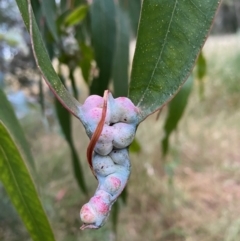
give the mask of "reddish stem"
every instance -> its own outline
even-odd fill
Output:
[[[97,126],[95,131],[92,136],[87,149],[87,159],[92,172],[95,177],[97,177],[96,176],[93,169],[92,162],[92,154],[95,146],[102,132],[104,126],[107,110],[107,103],[109,90],[105,90],[104,95],[104,99],[102,111],[102,115],[100,120]]]

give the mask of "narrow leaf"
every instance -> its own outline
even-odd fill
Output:
[[[80,65],[83,77],[86,83],[89,84],[90,73],[91,67],[91,62],[92,62],[94,58],[94,54],[92,48],[84,43],[81,43],[80,46],[82,57],[82,58],[79,64]]]
[[[70,1],[66,0],[60,0],[60,5],[61,13],[65,12],[68,8],[68,2]]]
[[[0,179],[4,186],[13,204],[18,212],[24,223],[29,233],[34,241],[53,241],[55,240],[49,223],[46,216],[31,178],[19,149],[15,144],[10,134],[6,128],[6,127],[1,120],[0,123]]]
[[[87,0],[73,0],[75,1],[71,1],[73,2],[75,7],[81,4],[83,4],[87,2]]]
[[[139,153],[141,150],[141,146],[137,139],[135,138],[131,144],[129,148],[129,151],[132,153]]]
[[[114,0],[93,0],[93,4],[91,6],[90,12],[91,22],[92,40],[92,44],[94,49],[96,62],[99,69],[99,76],[93,80],[90,90],[90,94],[95,94],[102,95],[103,93],[108,87],[112,72],[112,66],[113,62],[115,45],[116,37],[116,19],[115,21],[116,12]]]
[[[134,35],[138,34],[137,33],[138,26],[140,14],[141,8],[141,4],[142,0],[126,0],[124,1],[119,1],[119,2],[123,8],[128,14],[129,19],[130,19],[132,31],[133,31]]]
[[[56,4],[55,0],[50,0],[46,1],[42,0],[41,3],[42,12],[46,20],[47,25],[55,41],[58,42],[59,39],[58,36],[56,25],[56,15],[57,13]]]
[[[198,81],[199,83],[199,95],[201,99],[203,98],[204,94],[204,83],[203,79],[205,76],[207,72],[207,65],[206,60],[204,56],[202,51],[201,51],[197,61],[196,68]]]
[[[115,97],[123,96],[127,96],[128,92],[129,67],[129,50],[130,32],[130,28],[128,18],[126,14],[121,8],[117,7],[116,10],[117,34],[116,32],[116,48],[114,58],[113,73],[113,77],[114,93]]]
[[[45,104],[44,97],[43,86],[42,79],[40,76],[39,81],[39,102],[41,107],[42,115],[43,117],[45,114]]]
[[[127,186],[126,186],[120,196],[120,197],[125,205],[126,204],[127,204],[128,191]]]
[[[193,76],[191,75],[178,93],[169,104],[168,113],[167,117],[165,121],[164,129],[165,133],[165,136],[162,141],[162,148],[163,156],[167,155],[169,144],[169,138],[172,132],[177,129],[177,126],[182,116],[187,105],[188,99],[191,92],[192,87],[193,83]]]
[[[0,88],[0,119],[7,128],[11,134],[12,137],[17,144],[21,150],[24,157],[24,158],[32,169],[33,170],[35,170],[34,160],[31,152],[29,148],[29,145],[26,139],[23,131],[17,119],[13,109],[6,97],[3,91]]]
[[[117,230],[119,217],[120,211],[120,201],[121,199],[126,206],[127,202],[127,198],[128,194],[127,188],[126,186],[120,196],[120,197],[113,206],[112,215],[112,219],[113,231],[116,235],[117,234]]]
[[[31,0],[31,3],[32,7],[35,17],[37,23],[41,31],[42,19],[42,10],[39,0]]]
[[[79,109],[80,103],[75,99],[71,95],[62,84],[58,76],[53,68],[45,47],[40,33],[31,9],[30,0],[16,0],[23,19],[25,24],[27,28],[30,33],[32,44],[33,50],[38,67],[42,74],[46,82],[57,98],[61,102],[63,106],[67,109],[74,115],[79,118]],[[31,18],[28,17],[30,12]]]
[[[61,128],[66,140],[67,141],[71,151],[72,161],[72,163],[74,175],[81,190],[86,194],[87,194],[87,187],[84,179],[84,175],[80,164],[80,160],[78,156],[77,152],[74,146],[72,135],[71,120],[71,116],[69,112],[64,108],[62,106],[55,98],[55,105],[56,111]]]
[[[206,1],[198,0],[144,0],[142,6],[140,22],[138,30],[138,35],[131,76],[130,91],[129,95],[135,105],[137,105],[142,111],[142,119],[158,109],[173,97],[187,78],[206,39],[219,3],[219,0]]]
[[[80,5],[80,6],[76,8],[72,11],[66,16],[65,21],[64,21],[67,26],[71,26],[81,23],[82,20],[84,19],[86,15],[88,10],[88,6],[86,5]]]
[[[206,60],[204,56],[202,51],[201,51],[198,58],[196,66],[197,68],[197,76],[199,79],[203,79],[206,74],[207,70],[207,65]]]
[[[116,235],[117,231],[117,227],[119,215],[120,207],[119,200],[117,200],[115,204],[114,203],[112,210],[113,208],[112,213],[112,219],[113,231]]]
[[[78,99],[78,92],[76,84],[76,80],[74,76],[74,69],[70,68],[69,73],[69,77],[71,82],[73,93],[75,98]]]

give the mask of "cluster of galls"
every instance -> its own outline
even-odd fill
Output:
[[[113,204],[121,193],[126,185],[130,175],[130,163],[128,153],[128,148],[134,138],[138,122],[138,109],[127,97],[121,97],[114,99],[110,93],[108,93],[105,100],[107,104],[107,110],[102,131],[96,142],[92,156],[92,170],[99,183],[96,191],[93,197],[82,208],[80,212],[80,217],[83,223],[81,229],[90,228],[100,228],[105,222]],[[104,102],[104,98],[94,95],[87,98],[81,109],[84,118],[87,122],[88,129],[86,130],[89,137],[92,138],[95,131],[102,117]]]

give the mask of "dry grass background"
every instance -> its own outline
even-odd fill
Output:
[[[58,241],[77,241],[114,240],[123,241],[127,240],[138,241],[144,240],[175,241],[240,241],[240,235],[240,108],[240,36],[235,35],[222,37],[210,37],[205,46],[203,52],[208,64],[208,73],[204,80],[205,84],[204,100],[200,99],[198,94],[199,86],[196,80],[184,115],[179,124],[178,131],[171,136],[171,142],[170,153],[164,162],[161,157],[160,141],[163,136],[163,126],[167,108],[161,113],[160,119],[156,122],[156,114],[151,116],[139,126],[137,136],[142,148],[140,154],[131,154],[132,172],[128,187],[128,201],[127,206],[121,205],[117,237],[112,233],[110,219],[104,227],[99,230],[80,231],[79,211],[82,204],[88,200],[79,190],[73,177],[69,149],[57,127],[46,130],[39,118],[36,122],[36,115],[24,121],[24,127],[27,131],[35,157],[39,174],[40,193]],[[77,149],[81,157],[85,175],[91,195],[94,191],[97,184],[88,167],[85,154],[88,140],[80,123],[74,119],[73,124],[73,131]],[[81,88],[82,100],[86,95],[86,89]],[[167,175],[165,171],[166,167],[171,170],[172,176]]]

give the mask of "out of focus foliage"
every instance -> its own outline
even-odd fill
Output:
[[[83,80],[87,86],[89,94],[97,94],[102,95],[103,91],[110,86],[116,96],[126,96],[128,92],[130,62],[129,58],[130,52],[129,45],[136,37],[141,6],[141,0],[104,1],[96,0],[90,8],[88,4],[92,1],[78,0],[63,0],[59,1],[51,0],[45,1],[31,0],[34,13],[51,61],[57,61],[57,73],[66,86],[77,99],[82,97],[77,78],[75,76],[76,71],[81,70]],[[81,162],[74,144],[72,136],[72,127],[70,114],[60,105],[48,91],[44,91],[40,75],[36,67],[31,48],[30,39],[13,0],[0,0],[0,87],[4,87],[7,92],[12,89],[27,89],[29,95],[39,102],[42,108],[43,115],[46,115],[46,98],[52,101],[51,110],[54,106],[63,135],[67,142],[71,151],[73,171],[80,189],[86,194],[88,189],[81,166]],[[168,115],[164,128],[166,135],[162,142],[162,151],[165,157],[169,149],[169,136],[177,127],[186,106],[192,87],[191,78],[169,105]],[[212,32],[213,34],[237,32],[240,27],[240,0],[225,0],[218,13]],[[200,85],[200,94],[204,95],[204,84],[203,79],[206,74],[207,66],[204,55],[200,54],[197,64],[197,75]],[[117,220],[120,206],[118,202],[115,208],[113,218],[114,229],[116,230]],[[141,147],[136,139],[130,151],[141,152]],[[4,197],[0,201],[2,207],[8,206],[5,195],[0,186],[0,195]],[[2,220],[8,220],[4,212],[0,215],[0,225]],[[126,202],[127,192],[122,195],[124,203]],[[62,67],[66,67],[66,71],[62,71]],[[24,166],[21,167],[24,172]]]

